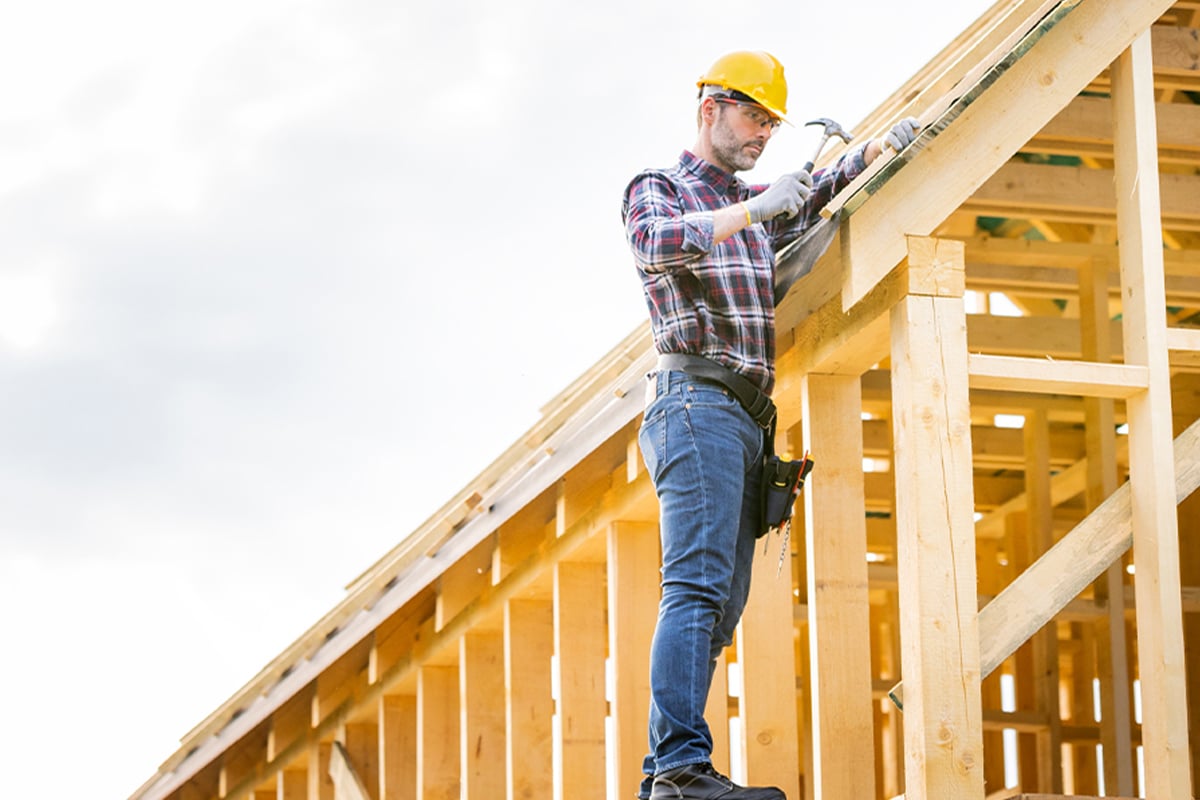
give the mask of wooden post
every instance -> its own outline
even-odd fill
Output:
[[[556,755],[560,757],[561,782],[556,788],[555,796],[570,800],[602,800],[606,797],[605,740],[605,652],[606,648],[605,601],[605,567],[602,563],[584,562],[558,562],[554,569],[554,640],[557,657],[558,721]]]
[[[379,729],[376,723],[346,723],[342,727],[339,739],[343,745],[346,757],[372,798],[379,797]]]
[[[616,762],[610,772],[615,776],[617,796],[624,797],[633,792],[643,779],[641,764],[648,748],[647,732],[650,695],[649,676],[649,652],[655,627],[660,591],[659,565],[660,561],[658,526],[649,523],[615,522],[608,529],[608,560],[609,655],[613,676],[614,692],[611,703],[615,741],[610,749]]]
[[[1125,362],[1148,368],[1148,390],[1127,400],[1138,657],[1142,692],[1142,724],[1147,797],[1191,798],[1185,663],[1183,647],[1179,550],[1172,440],[1171,390],[1166,335],[1165,298],[1153,72],[1150,32],[1146,29],[1112,65],[1115,176],[1123,308]]]
[[[458,672],[457,667],[425,665],[419,669],[417,680],[417,796],[423,800],[460,800],[460,740]]]
[[[778,786],[789,797],[797,797],[799,792],[799,748],[795,693],[794,600],[790,570],[778,574],[780,536],[769,539],[768,554],[763,556],[760,542],[754,559],[750,595],[736,636],[737,656],[742,675],[740,714],[743,725],[743,751],[747,780],[752,785]]]
[[[461,716],[464,727],[461,752],[462,800],[494,800],[502,795],[506,788],[505,742],[504,646],[502,634],[498,631],[471,631],[459,639]]]
[[[961,243],[910,237],[908,245],[909,294],[893,309],[891,321],[892,390],[898,563],[903,678],[905,682],[906,800],[967,800],[984,797],[979,648],[975,570],[972,468],[964,291],[964,251]]]
[[[731,767],[730,736],[729,729],[730,717],[729,708],[730,700],[728,674],[729,667],[727,650],[718,656],[704,714],[713,739],[712,763],[715,769],[726,775],[730,774]],[[619,795],[624,786],[618,786]]]
[[[864,482],[861,384],[859,376],[807,375],[801,386],[805,447],[818,462],[805,490],[809,641],[812,682],[813,751],[815,798],[875,797],[875,771],[861,768],[864,759],[871,755],[870,744],[873,740],[872,687]]]
[[[307,786],[307,776],[304,769],[287,769],[279,771],[276,787],[276,800],[306,800]]]
[[[416,800],[417,748],[417,704],[415,695],[382,695],[379,702],[380,800]]]
[[[1093,597],[1106,608],[1106,615],[1095,623],[1096,667],[1100,690],[1101,719],[1100,724],[1105,788],[1111,794],[1128,797],[1134,794],[1132,755],[1131,712],[1129,698],[1130,681],[1126,648],[1124,578],[1122,558],[1117,558],[1102,577],[1093,584]],[[1088,511],[1092,511],[1118,488],[1114,400],[1087,396],[1084,400],[1086,432],[1087,484],[1085,495]],[[1085,359],[1109,363],[1112,350],[1108,290],[1109,263],[1107,259],[1093,261],[1079,272],[1082,355]]]
[[[1036,711],[1046,719],[1046,726],[1038,730],[1035,736],[1037,742],[1038,790],[1059,795],[1063,792],[1063,778],[1059,697],[1059,673],[1057,623],[1052,620],[1032,637],[1033,686]],[[1027,413],[1024,426],[1025,466],[1025,482],[1028,513],[1030,554],[1029,563],[1034,561],[1053,546],[1053,507],[1050,495],[1050,437],[1047,411],[1043,408],[1035,408]],[[1035,788],[1026,783],[1022,783],[1026,791]]]
[[[514,598],[505,603],[504,648],[504,675],[507,700],[506,717],[507,800],[527,798],[552,798],[554,793],[552,720],[554,709],[551,687],[551,664],[553,652],[553,610],[549,600]]]
[[[334,787],[334,794],[335,800],[372,800],[372,795],[368,789],[366,783],[355,767],[350,756],[341,742],[335,740],[331,749],[329,774]]]
[[[308,754],[307,783],[307,794],[308,800],[334,800],[334,786],[329,773],[329,768],[332,746],[331,742],[315,742],[309,747]]]

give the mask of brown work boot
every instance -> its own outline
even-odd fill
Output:
[[[785,794],[777,787],[741,787],[719,773],[708,763],[687,765],[663,772],[655,776],[649,800],[786,800]]]

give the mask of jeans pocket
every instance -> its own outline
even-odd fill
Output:
[[[665,456],[666,438],[666,411],[660,407],[656,413],[650,413],[653,407],[648,410],[649,417],[645,418],[639,430],[638,441],[644,464],[652,481],[657,482],[659,475],[659,470]]]

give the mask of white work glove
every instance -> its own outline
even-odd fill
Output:
[[[797,172],[784,174],[761,193],[745,201],[744,205],[753,224],[772,219],[782,214],[789,218],[796,216],[812,192],[813,179],[810,173],[802,170]]]
[[[882,136],[881,149],[889,148],[896,152],[900,152],[915,139],[922,126],[916,118],[908,117],[895,124],[888,133]]]

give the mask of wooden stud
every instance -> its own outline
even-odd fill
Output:
[[[1037,786],[1046,792],[1063,793],[1063,772],[1061,738],[1061,718],[1059,704],[1059,657],[1056,625],[1052,620],[1031,638],[1032,686],[1035,711],[1047,720],[1047,726],[1036,733],[1038,779]],[[1053,510],[1050,490],[1049,429],[1046,411],[1039,409],[1027,414],[1024,428],[1027,458],[1026,477],[1028,536],[1031,563],[1053,545]],[[1031,784],[1022,781],[1024,788],[1031,788]]]
[[[753,785],[779,786],[788,796],[796,797],[799,791],[798,757],[799,745],[798,723],[795,702],[795,647],[792,636],[794,599],[790,571],[780,576],[778,572],[780,536],[773,536],[769,541],[775,544],[768,555],[763,555],[761,542],[753,562],[750,595],[738,629],[735,643],[742,681],[739,709],[743,733],[743,757],[747,779]]]
[[[1104,784],[1109,791],[1126,797],[1133,794],[1131,726],[1132,721],[1128,688],[1130,684],[1125,637],[1123,563],[1117,558],[1093,585],[1093,596],[1107,607],[1106,616],[1095,623],[1094,634],[1101,714]],[[1087,397],[1084,401],[1086,419],[1087,485],[1085,495],[1088,511],[1094,510],[1117,489],[1117,450],[1114,402],[1109,399]],[[1079,271],[1082,353],[1085,359],[1108,362],[1113,346],[1108,309],[1109,259],[1098,258]]]
[[[514,598],[505,603],[504,650],[504,669],[506,704],[506,749],[507,797],[511,800],[554,797],[552,721],[554,704],[551,692],[551,665],[553,653],[553,609],[550,601]]]
[[[417,796],[423,800],[459,800],[461,780],[460,775],[460,741],[458,668],[450,666],[423,666],[418,670],[417,689]]]
[[[1137,608],[1139,675],[1141,680],[1146,787],[1148,797],[1189,797],[1191,792],[1185,670],[1179,576],[1179,551],[1172,448],[1170,375],[1167,354],[1153,75],[1149,31],[1144,31],[1110,68],[1113,92],[1115,175],[1127,362],[1149,369],[1149,390],[1128,400],[1131,503]]]
[[[983,797],[983,778],[978,627],[976,617],[974,532],[965,314],[962,297],[913,295],[900,302],[892,313],[892,379],[901,628],[902,670],[905,678],[906,798],[913,800]],[[930,263],[930,251],[942,253],[938,260],[943,269],[963,270],[961,243],[922,243],[910,239],[909,264],[918,258]],[[956,285],[947,279],[939,285]]]
[[[307,790],[307,775],[305,769],[285,769],[279,771],[276,786],[276,800],[306,800]]]
[[[585,562],[560,562],[554,566],[554,634],[558,695],[558,724],[556,754],[560,758],[561,782],[559,786],[562,796],[580,800],[605,798],[606,775],[605,762],[605,718],[606,714],[605,681],[606,630],[605,617],[605,568],[604,564]]]
[[[363,778],[355,768],[350,756],[340,741],[335,741],[331,749],[330,758],[329,774],[334,787],[334,795],[337,800],[372,800],[372,796]]]
[[[360,722],[348,722],[343,725],[337,740],[342,744],[346,757],[372,798],[379,796],[380,754],[380,735],[377,722],[373,721],[368,723]]]
[[[655,611],[660,597],[659,565],[661,561],[658,526],[649,523],[616,522],[608,529],[608,603],[609,615],[608,648],[613,678],[612,716],[615,739],[610,749],[616,762],[613,768],[619,797],[625,795],[642,781],[642,762],[647,750],[647,731],[650,696],[649,675],[649,654],[656,621]]]
[[[462,800],[494,800],[504,793],[506,785],[506,704],[504,678],[504,641],[501,632],[472,631],[459,639],[460,673],[460,705],[463,728],[461,760]]]
[[[867,580],[865,506],[863,475],[863,433],[860,377],[808,375],[801,386],[806,451],[813,453],[818,465],[805,488],[805,539],[808,556],[808,617],[812,682],[814,774],[817,798],[872,797],[876,795],[874,771],[861,768],[862,760],[871,753],[863,747],[873,736],[869,602]],[[860,742],[856,748],[846,748],[845,742]]]
[[[729,668],[728,656],[731,651],[727,650],[718,656],[704,714],[706,722],[709,726],[713,741],[712,763],[715,769],[726,775],[730,774],[732,756],[730,750],[730,701],[728,672]],[[624,783],[617,788],[624,789]]]
[[[384,695],[379,700],[379,773],[380,787],[379,800],[417,800],[417,700],[415,695]]]
[[[334,784],[329,773],[332,746],[332,742],[313,742],[308,749],[307,786],[307,794],[308,800],[335,800]]]

